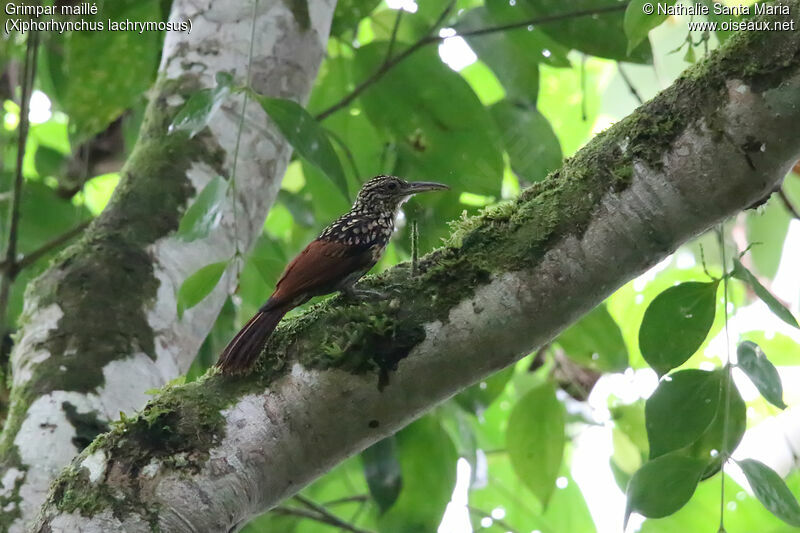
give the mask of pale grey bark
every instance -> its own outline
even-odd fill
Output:
[[[423,289],[394,292],[387,307],[367,303],[390,317],[393,309],[418,319],[424,333],[390,375],[389,385],[379,390],[376,372],[355,373],[314,363],[315,354],[324,352],[324,341],[312,327],[279,333],[286,342],[267,355],[269,365],[286,355],[288,370],[283,375],[242,378],[242,390],[231,389],[217,441],[210,446],[209,455],[190,468],[175,467],[174,457],[151,459],[147,477],[119,476],[136,452],[119,441],[112,447],[104,441],[75,460],[46,506],[38,527],[42,532],[51,527],[82,531],[145,530],[149,519],[165,531],[229,531],[242,525],[249,517],[273,507],[343,459],[390,434],[465,387],[510,364],[547,341],[626,282],[657,263],[683,243],[771,193],[800,155],[800,69],[798,37],[774,34],[736,43],[724,60],[718,56],[639,111],[637,118],[617,124],[566,165],[551,191],[545,185],[525,196],[506,213],[480,220],[463,239],[463,247],[433,255],[422,265]],[[155,518],[135,510],[116,516],[109,509],[84,517],[62,497],[66,490],[131,492],[134,487],[145,508],[159,507]],[[593,205],[585,224],[541,236],[546,250],[539,256],[522,254],[537,232],[540,221],[555,215],[567,219],[575,204],[586,199]],[[456,277],[430,275],[439,267],[455,272],[473,260],[487,276],[468,286]],[[373,332],[378,340],[363,333],[361,351],[390,352],[386,334]],[[584,197],[563,182],[574,179],[577,190],[593,176],[604,176],[607,186],[586,187]],[[314,313],[314,319],[323,323],[341,315],[341,303]],[[211,376],[201,385],[219,395],[224,377]],[[201,406],[217,405],[220,399],[203,396],[186,399]],[[387,279],[415,286],[400,267]],[[657,132],[676,120],[684,126],[668,136]],[[652,127],[651,145],[643,148],[640,128]],[[625,168],[609,169],[606,165],[619,159],[630,161]],[[615,171],[632,170],[630,180],[615,180]],[[685,88],[696,102],[676,102]],[[444,312],[431,319],[429,308],[444,305]],[[597,147],[622,154],[607,160]],[[507,248],[492,248],[492,235]],[[732,67],[731,57],[741,60],[741,70]]]
[[[128,298],[133,312],[146,316],[146,338],[141,344],[131,343],[126,353],[78,353],[68,348],[59,352],[47,348],[53,334],[65,335],[63,319],[76,302],[59,300],[45,281],[29,290],[21,332],[11,360],[13,383],[11,417],[4,431],[0,473],[3,483],[0,495],[4,516],[0,528],[19,532],[36,514],[54,477],[80,449],[73,442],[77,429],[64,410],[66,404],[101,424],[117,418],[120,413],[140,409],[148,398],[144,391],[161,386],[187,370],[225,300],[235,286],[239,265],[234,261],[211,296],[178,319],[176,311],[176,291],[188,276],[207,264],[232,258],[236,244],[245,253],[260,233],[267,212],[276,197],[292,149],[256,103],[250,101],[241,133],[236,176],[236,229],[232,202],[225,208],[221,223],[205,238],[187,244],[171,234],[152,230],[156,239],[136,239],[136,244],[151,261],[144,276],[156,280],[156,297],[140,301],[137,294],[117,294],[121,302]],[[184,103],[187,93],[177,92],[171,80],[189,81],[195,87],[213,87],[216,72],[233,71],[237,84],[245,85],[249,64],[252,87],[261,94],[306,101],[325,50],[335,0],[309,0],[310,27],[296,20],[287,1],[269,0],[250,1],[220,0],[211,1],[177,0],[173,3],[171,19],[192,20],[192,33],[168,33],[165,42],[159,81],[152,100],[166,100],[166,106],[158,110],[152,104],[148,115],[155,120],[157,113],[172,112]],[[203,151],[178,174],[164,175],[164,179],[188,182],[196,195],[214,177],[233,168],[243,102],[241,95],[228,100],[198,141],[224,154],[218,168],[210,166]],[[134,204],[148,193],[138,189],[137,173],[147,173],[153,161],[144,161],[147,166],[129,162],[124,186],[131,194],[119,194],[90,230],[93,239],[107,238],[106,228],[132,211],[159,224],[165,215]],[[102,376],[97,387],[71,386],[68,377],[51,386],[53,377],[42,371],[42,365],[57,369],[60,358],[82,357],[87,367],[102,366]],[[71,267],[58,263],[41,279],[65,279]],[[131,266],[123,262],[96,265],[98,269],[120,270]],[[176,221],[190,201],[169,206]],[[136,220],[142,232],[151,234],[147,220]],[[250,63],[251,25],[255,23],[252,59]],[[87,323],[79,327],[102,329],[102,325]],[[129,327],[124,317],[116,327]],[[77,253],[91,253],[89,246]],[[141,345],[153,345],[150,353]]]

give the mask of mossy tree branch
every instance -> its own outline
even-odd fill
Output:
[[[416,277],[404,263],[364,283],[391,296],[377,301],[354,303],[334,297],[282,325],[274,334],[254,373],[246,377],[208,376],[190,385],[167,388],[135,418],[128,419],[95,441],[58,477],[37,525],[39,532],[54,529],[101,531],[157,527],[164,531],[232,531],[252,515],[273,507],[343,459],[390,434],[448,397],[544,344],[628,280],[660,261],[684,242],[771,193],[800,155],[796,126],[800,118],[800,37],[791,31],[738,34],[710,58],[689,69],[674,85],[596,138],[546,180],[523,192],[518,199],[458,224],[448,245],[421,259]],[[792,18],[800,14],[800,1],[793,0]]]

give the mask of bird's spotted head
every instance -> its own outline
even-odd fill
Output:
[[[378,210],[394,211],[412,195],[423,192],[450,189],[445,185],[434,182],[410,182],[395,176],[380,175],[371,179],[363,184],[357,196],[354,206],[354,210]]]

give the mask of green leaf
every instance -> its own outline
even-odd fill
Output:
[[[548,382],[531,390],[517,402],[508,420],[508,428],[506,434],[506,445],[513,466],[519,478],[534,494],[545,508],[552,496],[562,460],[565,442],[565,414],[563,405],[556,398],[554,385]]]
[[[670,0],[658,2],[651,2],[648,0],[632,0],[628,5],[624,17],[624,30],[628,40],[627,54],[630,54],[647,36],[650,30],[658,26],[667,18],[667,14],[659,14],[657,10],[648,14],[645,11],[644,5],[660,7],[660,6],[667,7],[675,4],[676,0]]]
[[[331,144],[327,134],[317,121],[299,104],[291,100],[255,95],[262,107],[297,153],[325,173],[339,189],[345,198],[349,198],[347,181],[339,159]]]
[[[217,85],[214,89],[208,88],[199,90],[191,95],[180,111],[176,114],[168,131],[188,131],[191,138],[204,129],[230,93],[233,80],[230,74],[223,72],[218,72],[216,76]]]
[[[387,511],[395,502],[399,496],[402,484],[402,475],[401,468],[396,456],[396,440],[394,436],[390,436],[372,445],[361,453],[365,477],[371,495],[377,504],[381,513]]]
[[[668,516],[682,507],[690,500],[705,469],[705,461],[673,453],[659,457],[648,462],[634,474],[628,485],[625,518],[626,525],[631,513],[637,512],[649,518],[658,518]]]
[[[281,189],[278,194],[277,200],[284,205],[288,209],[296,223],[301,226],[309,228],[314,226],[315,220],[315,214],[312,202],[300,194],[294,193]]]
[[[733,277],[747,283],[761,300],[768,306],[770,310],[782,320],[792,326],[800,329],[800,325],[790,311],[773,296],[758,280],[749,270],[745,268],[739,260],[734,259],[734,268],[732,272]]]
[[[560,344],[567,356],[584,366],[606,372],[618,372],[623,370],[627,367],[628,359],[627,349],[619,327],[604,303],[599,305],[575,324],[562,333],[554,342]]]
[[[706,462],[707,466],[701,479],[705,479],[715,474],[720,470],[723,459],[727,459],[740,443],[746,428],[746,405],[733,381],[729,379],[724,370],[717,370],[722,374],[719,406],[713,420],[707,430],[693,443],[684,450],[686,454]]]
[[[455,401],[465,410],[480,416],[503,391],[514,372],[514,366],[512,365],[494,374],[490,377],[468,388],[455,396]]]
[[[66,161],[66,157],[64,153],[44,145],[39,145],[35,155],[35,165],[37,173],[42,176],[53,176],[60,177]]]
[[[556,67],[569,67],[571,64],[568,56],[570,49],[562,45],[538,28],[528,28],[501,32],[523,57],[516,58],[520,65],[527,65],[530,61]],[[485,7],[488,11],[488,15],[482,15],[484,25],[471,24],[468,29],[475,29],[520,22],[521,18],[519,2],[513,5],[507,0],[486,0]],[[467,28],[460,19],[456,29],[459,33]],[[477,41],[484,36],[467,37],[468,43],[472,46],[473,41]]]
[[[76,31],[52,36],[53,40],[44,52],[49,81],[55,89],[53,95],[57,103],[69,116],[71,140],[77,145],[102,130],[133,104],[151,84],[155,77],[162,38],[159,32],[107,31]],[[102,21],[160,21],[160,9],[158,0],[116,0],[103,6]]]
[[[199,303],[209,295],[216,286],[228,265],[228,261],[224,261],[206,265],[188,277],[179,288],[177,296],[177,304],[178,316],[182,317],[184,311],[193,307]]]
[[[644,359],[660,376],[684,363],[703,343],[713,323],[716,309],[716,294],[719,281],[705,282],[686,282],[670,288],[659,294],[650,304],[645,312],[639,332],[639,346]]]
[[[654,459],[667,453],[692,444],[709,428],[720,406],[720,398],[722,373],[718,371],[711,372],[695,369],[689,369],[674,373],[660,382],[656,390],[647,400],[645,409],[646,425],[650,450],[650,458]]]
[[[207,237],[212,229],[218,226],[222,219],[223,210],[227,195],[229,184],[222,177],[217,176],[206,185],[185,213],[180,222],[177,235],[182,240],[189,242]]]
[[[435,531],[441,520],[451,496],[456,481],[456,465],[458,458],[455,448],[448,434],[433,416],[427,416],[408,426],[397,434],[397,456],[401,466],[403,485],[398,498],[394,505],[378,519],[380,533],[402,533],[414,531]]]
[[[652,63],[652,53],[649,42],[645,41],[628,54],[628,41],[624,29],[624,8],[618,11],[582,17],[573,17],[563,21],[551,22],[540,26],[541,30],[557,41],[566,46],[594,56],[640,63]],[[520,18],[553,16],[568,13],[582,11],[609,5],[608,3],[601,4],[595,0],[573,0],[567,4],[561,0],[517,0],[516,5],[521,8]]]
[[[359,22],[373,11],[379,4],[381,0],[339,0],[336,4],[330,31],[331,36],[338,36],[347,31],[351,31],[356,29]]]
[[[418,51],[395,67],[362,94],[359,100],[374,125],[394,136],[398,157],[403,162],[394,171],[411,175],[418,180],[438,181],[452,186],[457,191],[500,197],[503,169],[503,164],[499,133],[489,114],[467,83],[441,61],[435,47],[427,47]],[[359,80],[372,73],[382,62],[386,54],[387,42],[376,42],[360,47],[356,52],[355,61]],[[440,198],[422,199],[419,203],[445,201]]]
[[[745,372],[764,398],[772,404],[782,409],[787,407],[783,400],[782,384],[777,370],[767,358],[761,348],[752,341],[744,341],[737,348],[738,366]]]
[[[505,90],[509,100],[535,107],[538,92],[539,77],[538,70],[539,59],[543,59],[541,52],[530,48],[518,38],[528,32],[517,32],[511,31],[467,37],[466,41],[482,61],[493,71]],[[459,32],[494,26],[498,24],[485,7],[478,7],[461,16],[456,30]]]
[[[531,183],[541,181],[552,171],[560,167],[562,163],[562,155],[560,143],[548,121],[538,110],[504,100],[493,105],[490,110],[500,132],[504,147],[509,156],[511,168],[523,183]]]
[[[800,527],[800,506],[794,496],[779,475],[766,465],[756,460],[750,459],[736,461],[744,473],[755,495],[762,504],[778,518],[793,526]]]

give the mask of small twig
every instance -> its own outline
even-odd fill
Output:
[[[318,522],[337,527],[346,531],[353,533],[372,533],[371,531],[360,529],[336,517],[332,520],[328,517],[311,510],[285,506],[280,506],[273,509],[271,512],[278,514],[289,516],[295,516],[301,518],[313,520]]]
[[[394,46],[396,42],[399,26],[404,12],[403,9],[399,9],[395,20],[390,39],[388,46],[386,55],[384,63],[388,62],[391,58]]]
[[[88,220],[81,223],[75,227],[47,242],[37,249],[23,256],[20,260],[15,263],[14,275],[18,275],[23,270],[37,261],[48,253],[59,247],[80,234],[86,229],[92,220]],[[3,260],[0,264],[0,271],[5,271],[8,265],[7,261]]]
[[[583,53],[581,57],[580,77],[581,99],[581,111],[582,121],[584,122],[588,121],[587,99],[586,82],[586,67],[587,55]]]
[[[777,190],[779,196],[787,210],[791,213],[793,217],[800,220],[800,214],[790,200],[782,187]]]
[[[470,514],[478,516],[482,518],[487,517],[492,519],[494,525],[500,528],[504,531],[514,533],[517,531],[507,523],[500,519],[496,519],[490,515],[492,514],[486,512],[482,510],[469,505],[466,506]]]
[[[620,74],[624,82],[628,88],[630,92],[639,104],[643,104],[644,102],[642,98],[634,86],[632,81],[622,67],[621,63],[617,61],[617,67]]]
[[[9,211],[9,225],[7,246],[5,252],[5,259],[6,267],[0,280],[0,327],[5,328],[6,322],[6,315],[10,293],[10,289],[18,270],[17,255],[18,234],[21,209],[23,178],[23,161],[26,148],[29,126],[29,112],[30,98],[36,73],[39,37],[38,32],[34,31],[28,33],[26,47],[26,55],[21,90],[21,95],[15,178],[12,190],[11,207]]]
[[[339,498],[325,502],[323,505],[327,507],[350,503],[359,503],[367,501],[370,497],[365,494],[362,494]]]
[[[293,498],[323,519],[321,521],[336,526],[352,533],[368,533],[364,530],[358,529],[353,525],[338,517],[323,506],[304,496],[297,493]],[[288,508],[293,510],[293,508]]]
[[[346,107],[364,91],[383,77],[388,71],[420,49],[430,44],[442,42],[446,37],[429,34],[420,39],[409,47],[382,64],[379,68],[359,84],[348,94],[339,101],[316,115],[316,120],[321,121],[337,111]],[[464,37],[471,37],[524,28],[533,25],[546,24],[576,18],[626,10],[628,2],[596,8],[551,15],[495,26],[460,32],[457,36]],[[449,9],[443,13],[438,22],[445,18]]]
[[[412,266],[411,273],[412,277],[416,276],[418,272],[419,248],[419,236],[417,220],[415,218],[411,223],[411,244],[412,262]]]

